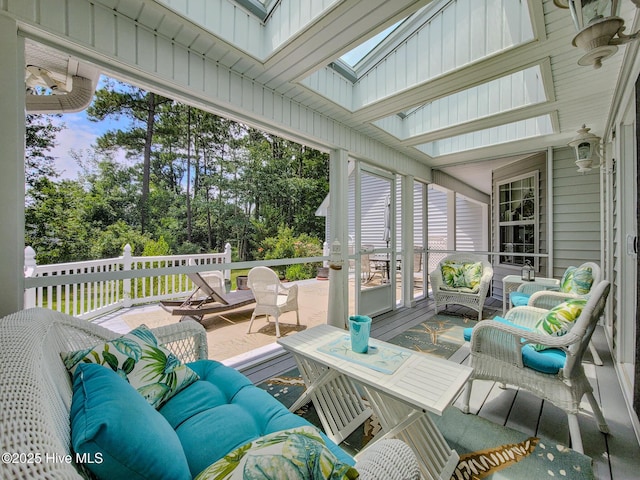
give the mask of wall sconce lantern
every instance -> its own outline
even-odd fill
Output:
[[[577,61],[580,66],[592,65],[596,69],[601,67],[602,61],[616,53],[618,49],[617,45],[627,43],[640,37],[640,31],[628,36],[622,32],[625,28],[623,19],[617,16],[619,0],[553,0],[557,7],[570,9],[573,21],[578,33],[572,40],[573,45],[583,49],[587,53]],[[638,1],[633,1],[638,6]]]
[[[576,132],[578,133],[571,142],[569,142],[568,146],[573,147],[575,151],[576,159],[575,163],[578,167],[578,173],[587,173],[592,169],[594,160],[596,160],[599,156],[600,137],[597,136],[590,132],[590,128],[587,128],[585,124]]]

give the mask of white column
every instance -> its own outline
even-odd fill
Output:
[[[2,100],[0,104],[0,166],[2,173],[0,177],[0,193],[2,200],[2,207],[0,211],[0,244],[2,248],[2,259],[0,266],[0,317],[23,308],[24,294],[24,208],[25,104],[24,70],[25,66],[24,39],[17,35],[17,24],[13,19],[0,15],[0,83],[3,89]]]
[[[402,259],[402,275],[403,303],[405,307],[411,307],[415,305],[413,294],[414,284],[414,200],[413,190],[414,176],[402,176],[401,191],[401,203],[402,247],[403,254]]]
[[[341,246],[341,258],[343,267],[341,270],[331,269],[329,275],[328,324],[343,328],[346,326],[348,313],[348,247],[348,195],[348,154],[346,150],[333,150],[330,155],[330,191],[329,214],[329,236],[327,240],[331,246],[337,240]]]

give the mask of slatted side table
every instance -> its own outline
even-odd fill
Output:
[[[326,346],[334,343],[349,334],[343,330],[327,325],[320,325],[288,337],[281,338],[277,342],[286,350],[292,353],[303,375],[307,389],[295,407],[312,399],[327,433],[333,431],[339,423],[345,423],[345,430],[353,430],[356,421],[361,423],[367,418],[359,402],[350,403],[357,392],[362,392],[380,421],[382,432],[373,441],[388,437],[400,438],[411,446],[417,456],[423,479],[450,479],[460,457],[447,443],[427,412],[442,415],[445,408],[451,404],[465,385],[472,372],[471,368],[460,364],[372,339],[370,345],[393,352],[402,357],[400,364],[396,361],[391,372],[379,371],[366,364],[368,359],[359,359],[345,349],[344,356],[327,353]],[[344,382],[345,389],[333,388],[336,381]],[[352,409],[346,420],[335,420]]]

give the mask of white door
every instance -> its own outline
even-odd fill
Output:
[[[394,176],[361,166],[356,169],[355,182],[355,226],[356,264],[355,270],[356,292],[356,311],[360,314],[374,316],[392,310],[396,302],[396,233]]]

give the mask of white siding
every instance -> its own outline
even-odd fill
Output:
[[[428,191],[428,247],[431,249],[447,249],[448,241],[448,220],[447,193],[429,184]],[[439,262],[447,254],[430,254],[428,263],[427,272],[433,271],[437,266]]]
[[[483,251],[486,243],[486,226],[483,221],[484,217],[483,212],[483,208],[480,204],[471,201],[459,195],[456,195],[456,250],[463,251]]]

